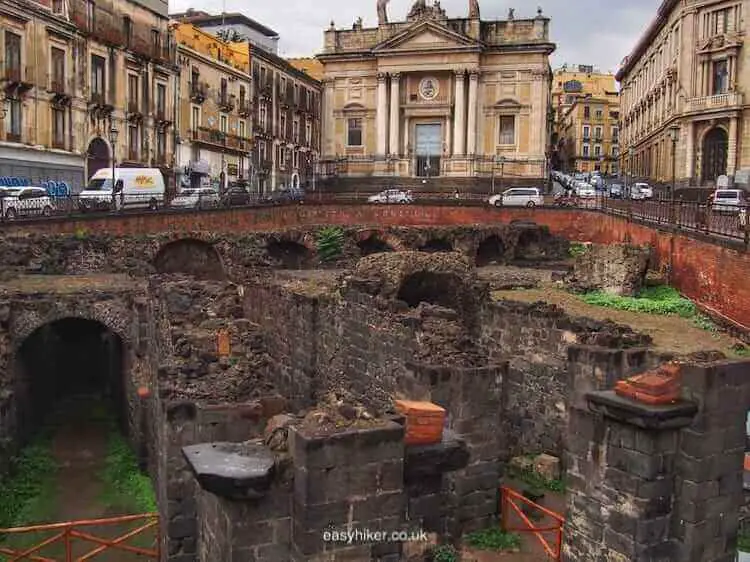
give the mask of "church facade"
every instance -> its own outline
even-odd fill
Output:
[[[551,73],[548,58],[556,47],[549,39],[549,21],[540,10],[533,19],[516,19],[511,9],[506,20],[481,21],[478,0],[469,0],[467,17],[449,18],[437,0],[430,6],[423,0],[416,1],[404,21],[389,22],[385,0],[378,0],[378,27],[364,27],[360,18],[350,29],[336,29],[334,24],[325,32],[324,49],[317,57],[323,66],[322,172],[342,178],[361,178],[374,176],[472,178],[506,177],[507,183],[537,181],[548,176]]]

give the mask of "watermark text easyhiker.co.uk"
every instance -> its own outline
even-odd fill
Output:
[[[323,531],[323,541],[328,542],[343,543],[348,544],[361,543],[386,542],[428,541],[428,534],[422,530],[400,530],[394,531],[374,530],[366,529],[352,529],[330,530]]]

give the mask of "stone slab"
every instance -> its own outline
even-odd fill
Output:
[[[698,411],[698,407],[695,403],[682,400],[670,405],[653,405],[645,404],[620,396],[613,391],[590,392],[586,396],[590,409],[607,417],[645,429],[663,429],[684,427],[691,424],[695,415]]]
[[[263,497],[268,491],[275,473],[275,459],[273,453],[266,447],[258,443],[237,443],[215,442],[183,447],[182,452],[197,480],[203,489],[220,496],[232,499],[255,499]]]
[[[404,476],[407,483],[426,477],[453,471],[463,468],[468,464],[470,453],[464,440],[459,438],[452,431],[446,430],[443,433],[443,438],[440,443],[425,445],[410,445],[405,448],[405,459]]]

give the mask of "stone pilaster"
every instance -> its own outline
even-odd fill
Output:
[[[727,168],[726,172],[728,176],[734,176],[736,169],[737,154],[738,134],[738,122],[737,117],[731,117],[729,123],[728,143],[727,154]]]
[[[479,72],[474,70],[470,72],[467,130],[467,154],[472,155],[476,154],[477,126],[477,95]]]
[[[377,145],[377,156],[382,157],[387,153],[387,97],[386,74],[380,72],[377,77],[378,82],[377,97],[376,123]]]
[[[686,130],[686,140],[685,163],[685,175],[688,180],[693,177],[694,171],[695,154],[694,145],[694,125],[692,121],[687,121],[685,126]]]
[[[465,155],[465,147],[464,143],[466,130],[465,123],[466,110],[465,89],[465,71],[461,70],[455,72],[455,94],[454,115],[453,156]]]
[[[390,115],[390,136],[389,153],[397,157],[400,152],[399,145],[400,130],[399,128],[400,112],[400,73],[391,74]]]

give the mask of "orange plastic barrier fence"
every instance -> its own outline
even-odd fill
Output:
[[[32,561],[37,562],[84,562],[92,559],[107,550],[119,550],[150,558],[159,561],[159,542],[157,538],[155,548],[145,548],[126,544],[126,542],[150,529],[156,528],[158,537],[159,514],[149,513],[109,518],[56,523],[32,526],[0,529],[0,539],[15,535],[37,533],[48,531],[57,531],[57,533],[23,550],[11,549],[0,544],[0,554],[10,555],[6,562]],[[115,538],[98,537],[81,529],[99,526],[111,526],[141,521],[141,525]],[[40,551],[56,543],[62,543],[65,553],[65,558],[52,558],[40,555]],[[73,555],[73,544],[78,541],[91,543],[98,545],[84,555]]]
[[[502,527],[504,531],[509,532],[532,533],[539,541],[547,554],[556,562],[561,562],[563,528],[565,521],[564,517],[559,514],[533,502],[514,490],[505,486],[501,486],[501,505]],[[517,501],[544,514],[554,520],[554,525],[546,527],[537,527],[528,517],[519,506]],[[511,510],[519,516],[524,526],[519,528],[513,528],[508,525]],[[552,546],[543,533],[554,532],[555,540]]]

